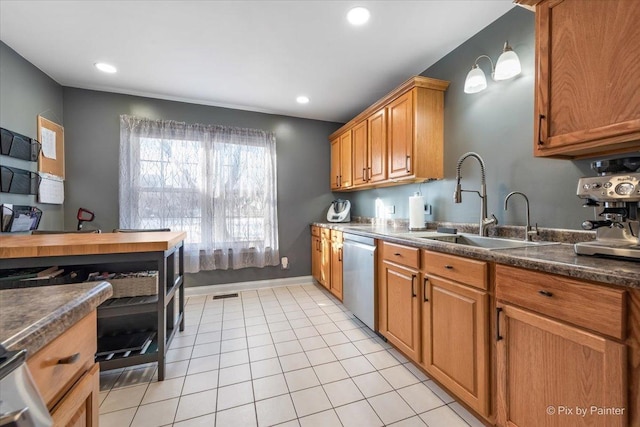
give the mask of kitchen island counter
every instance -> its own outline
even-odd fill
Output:
[[[405,228],[396,228],[387,226],[359,223],[313,223],[312,225],[380,239],[393,243],[401,244],[482,260],[581,279],[618,286],[640,289],[640,262],[635,261],[587,256],[575,254],[572,244],[563,243],[507,249],[489,250],[481,248],[431,239],[417,236],[424,235],[424,231],[411,233]],[[452,237],[452,234],[437,233],[433,230],[426,230],[433,233],[429,237]]]
[[[59,336],[72,326],[96,309],[98,305],[109,298],[112,294],[112,286],[106,281],[62,285],[0,290],[0,312],[2,316],[0,323],[0,343],[9,350],[27,349],[29,356],[34,354],[40,349]]]

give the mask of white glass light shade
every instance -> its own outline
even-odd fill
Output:
[[[464,92],[470,94],[479,92],[485,89],[487,85],[486,77],[483,71],[476,65],[469,72],[466,78],[464,88]]]
[[[507,47],[504,52],[499,57],[495,67],[494,79],[496,81],[509,79],[514,77],[521,73],[521,65],[519,59],[517,55],[514,51]]]

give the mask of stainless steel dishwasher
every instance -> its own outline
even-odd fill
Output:
[[[354,315],[371,329],[375,331],[375,299],[376,295],[375,284],[376,247],[374,239],[353,234],[344,233],[343,260],[343,303]]]

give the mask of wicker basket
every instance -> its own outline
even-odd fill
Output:
[[[113,286],[113,293],[112,298],[117,298],[141,296],[153,295],[157,295],[158,291],[158,276],[157,271],[149,271],[145,272],[129,273],[118,274],[114,279],[108,279],[108,282]]]

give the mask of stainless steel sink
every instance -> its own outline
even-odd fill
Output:
[[[492,237],[486,237],[469,234],[457,234],[444,237],[424,237],[429,239],[442,241],[469,246],[477,247],[489,250],[493,250],[518,248],[559,244],[556,242],[532,242],[521,240],[516,240]]]

